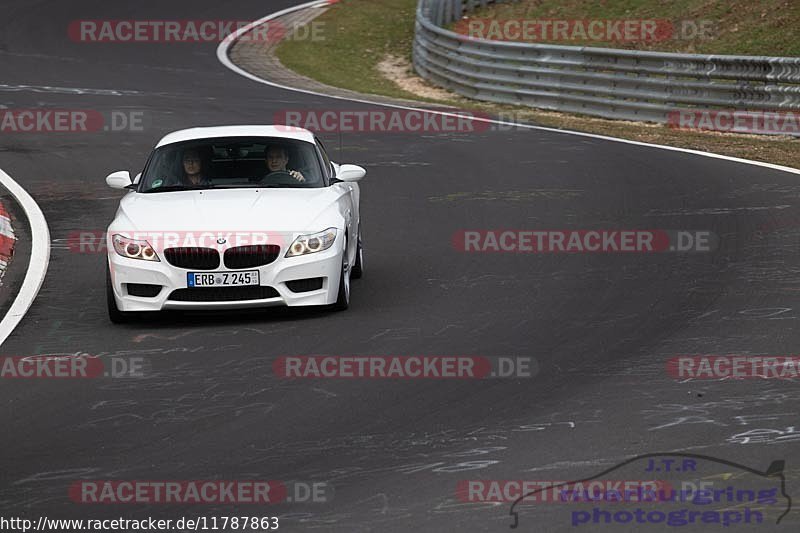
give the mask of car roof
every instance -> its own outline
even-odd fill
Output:
[[[314,135],[309,131],[298,127],[278,125],[238,125],[232,126],[198,127],[176,131],[168,134],[159,141],[156,148],[166,145],[186,141],[222,137],[277,137],[314,143]]]

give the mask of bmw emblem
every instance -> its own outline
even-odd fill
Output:
[[[219,237],[216,242],[220,245],[222,245],[226,243],[227,242],[225,238]]]

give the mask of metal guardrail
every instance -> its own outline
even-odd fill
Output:
[[[666,123],[672,113],[682,109],[772,111],[800,111],[800,58],[683,54],[484,40],[459,34],[444,28],[475,8],[486,6],[496,0],[420,0],[417,8],[415,38],[413,50],[415,71],[423,77],[436,84],[473,99],[619,119]]]

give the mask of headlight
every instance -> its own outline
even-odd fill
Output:
[[[119,234],[114,234],[112,237],[113,246],[117,254],[128,258],[145,260],[150,261],[160,261],[158,256],[150,244],[145,240],[137,240],[131,239]]]
[[[292,244],[284,257],[294,257],[318,252],[326,250],[332,246],[335,240],[337,233],[337,228],[329,228],[321,232],[313,234],[299,236]]]

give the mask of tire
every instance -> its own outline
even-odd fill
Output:
[[[356,253],[355,262],[351,270],[350,275],[351,279],[360,279],[363,275],[363,251],[361,233],[359,228],[359,234]]]
[[[342,261],[342,267],[336,303],[331,306],[333,310],[339,311],[348,310],[350,298],[350,274],[347,262],[347,245],[345,241],[345,246]]]
[[[130,322],[132,313],[120,311],[117,306],[112,286],[110,274],[107,265],[106,285],[107,307],[110,321],[115,324],[120,324]]]

